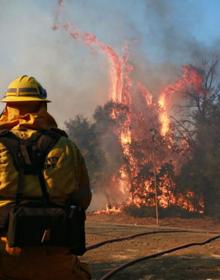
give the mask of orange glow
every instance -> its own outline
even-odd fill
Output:
[[[129,130],[127,131],[122,132],[120,136],[121,140],[121,144],[124,145],[131,144],[131,133]]]

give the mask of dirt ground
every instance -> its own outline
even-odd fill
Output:
[[[91,266],[93,277],[92,279],[97,280],[101,278],[107,272],[120,265],[136,258],[148,255],[191,242],[200,242],[205,240],[220,233],[220,221],[208,219],[191,219],[169,218],[160,220],[160,226],[155,226],[155,220],[151,218],[136,218],[127,216],[123,214],[98,215],[88,214],[86,223],[87,241],[87,246],[109,239],[132,235],[137,233],[157,231],[164,231],[160,233],[153,233],[125,241],[115,243],[107,244],[103,246],[86,252],[82,259],[88,262]],[[198,246],[171,253],[154,259],[143,261],[129,267],[114,275],[111,279],[164,280],[220,280],[220,238],[212,243],[202,246]],[[165,232],[178,229],[189,230],[193,232]]]

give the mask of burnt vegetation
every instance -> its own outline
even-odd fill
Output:
[[[202,59],[200,63],[195,66],[203,77],[203,88],[197,90],[190,87],[181,93],[181,102],[175,105],[170,114],[170,129],[167,135],[163,136],[159,133],[160,125],[156,116],[158,108],[154,106],[148,107],[146,111],[138,109],[142,106],[141,95],[137,93],[136,103],[129,107],[123,104],[109,102],[102,106],[97,107],[91,120],[79,115],[65,123],[69,136],[80,148],[85,157],[94,191],[100,191],[105,194],[110,205],[118,204],[117,195],[112,194],[112,189],[117,189],[117,177],[122,179],[121,166],[126,174],[126,180],[129,180],[129,204],[124,205],[124,209],[128,214],[140,216],[155,216],[155,185],[158,193],[160,217],[173,216],[189,217],[203,215],[220,219],[220,206],[219,202],[220,196],[220,96],[219,59],[216,55],[208,58]],[[128,126],[133,137],[131,142],[126,143],[127,151],[125,152],[119,136],[123,133],[124,128]],[[127,121],[132,116],[132,123]],[[138,206],[134,201],[141,201]],[[191,211],[189,206],[185,206],[188,202],[191,206]],[[162,202],[165,198],[166,203]]]

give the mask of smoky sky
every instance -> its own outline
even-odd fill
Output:
[[[62,29],[52,31],[52,26],[57,5],[57,1],[29,0],[0,0],[0,31],[1,37],[0,60],[1,65],[0,72],[0,87],[2,95],[10,81],[20,75],[26,74],[35,76],[47,90],[49,98],[53,101],[49,106],[50,111],[62,126],[65,120],[73,117],[77,114],[82,114],[90,117],[97,105],[104,104],[108,99],[109,80],[108,75],[109,65],[105,56],[95,48],[90,49],[81,42],[74,40]],[[204,5],[207,1],[203,1],[157,0],[66,0],[63,11],[59,19],[61,23],[72,22],[80,31],[93,33],[102,41],[112,46],[119,55],[123,55],[123,48],[126,41],[129,45],[130,51],[129,61],[134,67],[133,78],[140,80],[153,90],[166,83],[175,79],[181,70],[180,64],[191,63],[196,56],[210,49],[217,49],[218,36],[212,37],[208,47],[204,37],[198,35],[199,26],[205,26],[203,22],[205,15]]]

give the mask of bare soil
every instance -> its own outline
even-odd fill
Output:
[[[92,272],[94,280],[98,280],[106,273],[116,267],[133,259],[148,255],[191,242],[200,242],[205,240],[220,233],[220,221],[206,218],[202,219],[193,219],[167,218],[160,220],[160,226],[155,225],[155,220],[151,218],[136,218],[121,214],[98,215],[88,214],[86,223],[87,241],[87,245],[91,245],[108,239],[117,238],[143,232],[162,231],[182,229],[191,231],[193,232],[154,233],[139,237],[130,240],[108,244],[89,251],[81,258],[91,265]],[[153,259],[140,262],[114,275],[111,279],[164,280],[220,280],[220,238],[212,243],[202,246],[198,246],[171,253],[158,258]]]

